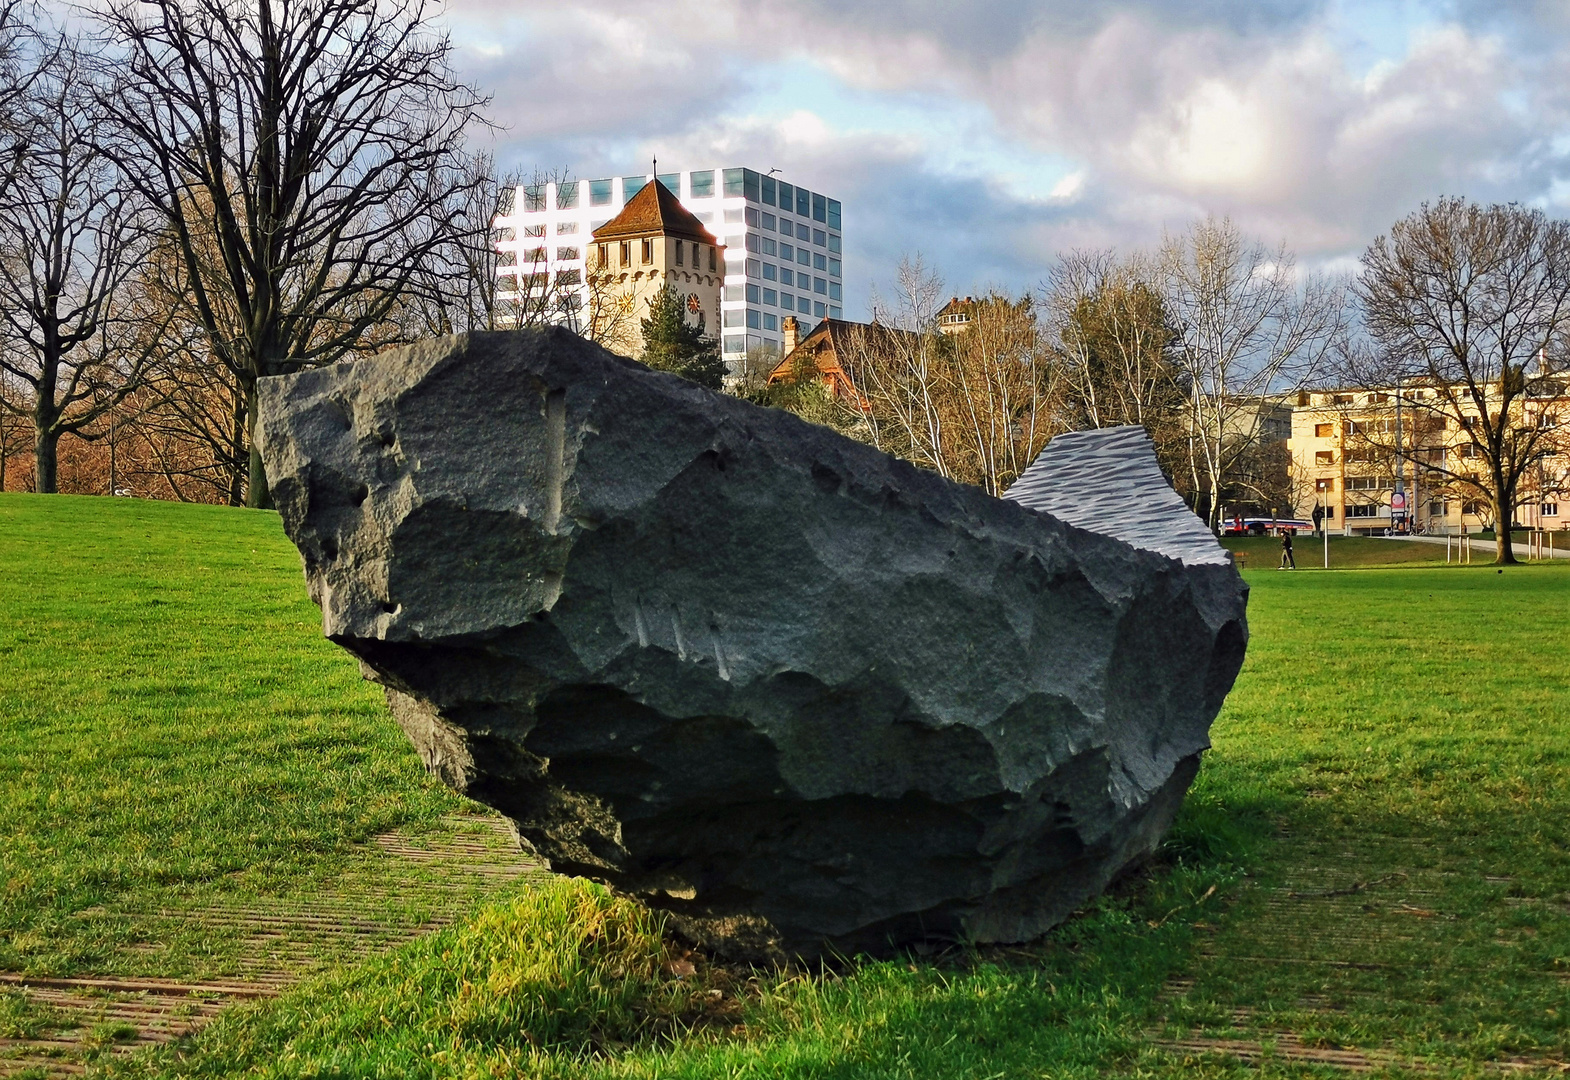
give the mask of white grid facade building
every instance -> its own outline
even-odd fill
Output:
[[[495,222],[503,264],[498,285],[503,300],[517,297],[519,289],[532,289],[537,297],[554,288],[564,293],[560,320],[574,324],[588,305],[586,276],[593,231],[609,220],[647,183],[662,182],[725,246],[726,261],[720,334],[724,354],[734,373],[747,349],[763,346],[781,349],[783,317],[795,315],[804,337],[822,318],[843,318],[843,250],[840,202],[810,189],[746,168],[723,168],[519,186],[510,213],[498,215]]]

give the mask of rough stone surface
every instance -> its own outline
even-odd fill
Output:
[[[668,911],[683,933],[735,955],[881,947],[927,937],[1014,942],[1038,936],[1155,847],[1174,816],[1244,655],[1246,586],[1215,545],[1188,536],[1166,555],[1153,517],[1183,528],[1168,487],[1129,489],[1124,473],[1148,446],[1125,433],[1099,436],[1104,468],[1086,473],[1060,440],[1016,494],[1039,502],[1059,471],[1068,485],[1118,496],[1079,525],[926,472],[790,415],[712,393],[556,332],[456,336],[262,383],[259,438],[273,493],[331,639],[358,656],[430,768],[456,789],[497,808],[556,870],[601,878]]]

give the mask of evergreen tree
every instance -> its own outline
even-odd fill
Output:
[[[713,390],[722,390],[726,369],[717,342],[706,335],[701,312],[696,326],[689,325],[685,319],[684,299],[677,289],[667,284],[649,303],[649,317],[641,320],[644,343],[642,362],[654,369],[672,372]]]

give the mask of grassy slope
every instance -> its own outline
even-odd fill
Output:
[[[1220,1059],[1193,1063],[1149,1044],[1151,1028],[1298,1032],[1329,1045],[1380,1046],[1466,1074],[1479,1062],[1514,1055],[1565,1060],[1570,997],[1570,671],[1565,642],[1570,566],[1283,574],[1255,571],[1250,655],[1160,874],[1142,888],[1108,900],[1028,954],[861,964],[844,978],[769,981],[744,997],[743,1026],[581,1058],[582,1042],[536,1049],[523,1031],[478,1030],[454,1019],[497,1007],[517,985],[484,975],[453,985],[454,956],[473,964],[475,930],[458,928],[223,1020],[182,1051],[138,1060],[129,1069],[156,1075],[485,1075],[493,1072],[590,1076],[1077,1076],[1235,1071]],[[85,947],[65,926],[67,912],[118,890],[155,889],[225,871],[296,877],[397,816],[436,814],[447,798],[429,789],[351,666],[318,640],[293,559],[265,517],[233,511],[63,500],[53,507],[0,498],[0,612],[22,611],[40,580],[70,600],[38,611],[50,624],[0,631],[0,829],[24,841],[4,847],[6,943],[0,967]],[[533,925],[501,907],[489,914],[485,936]],[[1163,1003],[1156,993],[1172,974],[1194,980],[1188,996]],[[226,807],[235,792],[267,792],[261,808]],[[90,557],[110,543],[124,546],[114,562]],[[271,610],[268,635],[251,633],[259,613]],[[71,549],[55,556],[34,554],[40,541]],[[1362,882],[1376,883],[1340,897],[1320,897]],[[248,566],[252,583],[222,587]],[[173,569],[184,587],[146,568]],[[1265,1010],[1239,1021],[1236,1005]]]
[[[341,652],[321,638],[319,615],[304,593],[298,557],[270,513],[92,497],[0,495],[0,838],[0,969],[55,974],[135,970],[141,974],[208,974],[223,970],[222,942],[205,941],[164,953],[150,971],[147,953],[126,957],[119,950],[148,931],[118,911],[178,907],[198,893],[267,894],[343,873],[355,844],[395,824],[432,820],[459,801],[426,779],[401,733],[387,721],[380,697]]]

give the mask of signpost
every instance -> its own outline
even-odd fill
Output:
[[[1390,504],[1392,528],[1394,532],[1405,532],[1404,526],[1407,518],[1407,497],[1404,491],[1398,487],[1392,494]]]

